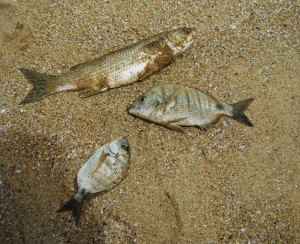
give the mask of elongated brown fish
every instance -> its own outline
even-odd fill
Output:
[[[50,95],[66,91],[81,91],[81,97],[88,97],[109,89],[119,87],[130,84],[142,79],[174,62],[176,57],[183,53],[194,41],[196,36],[194,29],[184,27],[179,29],[163,32],[132,45],[109,53],[99,58],[73,66],[67,73],[58,76],[43,74],[33,71],[25,69],[20,69],[24,76],[32,83],[33,87],[25,99],[20,104],[25,104],[38,101]]]
[[[236,103],[227,105],[221,104],[213,97],[194,88],[185,85],[173,84],[163,84],[148,90],[133,103],[129,108],[129,113],[150,121],[163,125],[171,129],[187,133],[181,126],[197,126],[203,129],[211,126],[223,115],[228,116],[248,126],[253,126],[251,122],[244,113],[244,112],[253,100],[252,98]]]
[[[87,161],[77,173],[77,179],[78,189],[77,193],[58,210],[58,212],[68,211],[72,211],[76,221],[77,226],[78,225],[82,206],[82,202],[85,197],[89,194],[93,194],[111,190],[113,188],[124,179],[127,174],[128,169],[130,161],[129,146],[127,139],[125,137],[121,137],[97,149],[91,157]]]

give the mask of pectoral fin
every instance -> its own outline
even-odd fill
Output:
[[[182,117],[184,118],[180,118],[168,121],[168,123],[164,125],[168,128],[175,131],[182,133],[186,135],[191,135],[190,132],[188,132],[181,126],[177,124],[179,122],[187,118],[188,117]]]
[[[169,122],[167,123],[177,123],[182,121],[183,120],[187,119],[189,117],[184,117],[180,118],[167,121]]]

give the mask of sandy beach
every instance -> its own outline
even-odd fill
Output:
[[[0,6],[0,243],[300,243],[300,109],[300,2],[291,0],[281,1],[174,1],[94,1],[90,0],[79,3],[71,0],[61,1],[30,0],[26,1],[2,0]],[[163,31],[184,26],[197,28],[197,40],[176,62],[144,80],[125,87],[110,90],[85,99],[80,98],[77,92],[61,93],[27,105],[19,105],[32,87],[18,69],[24,68],[55,75],[62,74],[78,63],[95,58]],[[183,83],[211,94],[225,104],[237,102],[249,98],[256,98],[245,112],[255,127],[247,127],[227,117],[223,117],[212,127],[206,130],[187,128],[191,137],[129,115],[127,111],[128,105],[145,90],[161,83]],[[75,175],[89,156],[96,148],[121,136],[126,136],[131,146],[131,163],[128,176],[112,191],[85,200],[79,227],[76,226],[70,212],[56,213],[60,206],[76,192]]]

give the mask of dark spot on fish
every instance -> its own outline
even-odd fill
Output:
[[[197,95],[198,104],[200,112],[202,112],[202,106],[200,94],[197,92],[196,97]]]
[[[218,110],[224,110],[224,106],[220,104],[217,104],[216,107]]]
[[[94,171],[91,171],[90,175],[94,175],[100,168],[103,162],[106,161],[109,155],[110,154],[102,153],[99,158],[96,166],[93,170]]]
[[[154,62],[158,70],[174,62],[175,60],[175,54],[174,56],[172,49],[166,44],[164,44],[160,46],[159,49],[160,54],[155,57]]]
[[[174,62],[176,57],[173,53],[173,51],[166,45],[168,44],[161,44],[158,42],[154,42],[149,44],[145,47],[145,52],[150,55],[146,58],[150,60],[151,60],[151,56],[155,56],[153,62],[149,62],[141,73],[139,74],[138,79],[141,80],[153,73],[158,71]]]
[[[185,92],[187,103],[188,108],[190,108],[190,97],[188,92],[186,90]]]
[[[105,88],[110,88],[108,80],[105,76],[100,75],[96,77],[96,78],[88,76],[84,77],[81,79],[76,81],[77,86],[78,88],[78,90],[82,90],[86,89],[90,91],[100,91]]]
[[[107,78],[107,77],[101,75],[97,77],[97,79],[96,86],[94,86],[98,89],[97,90],[105,89],[103,88],[108,88],[110,87],[109,82]]]

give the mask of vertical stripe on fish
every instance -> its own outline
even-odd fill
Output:
[[[149,89],[141,96],[143,99],[138,98],[133,104],[129,106],[129,113],[150,121],[157,123],[178,131],[184,131],[182,126],[197,126],[204,129],[211,126],[222,116],[228,116],[248,126],[253,126],[251,122],[244,113],[244,112],[253,100],[252,98],[233,104],[223,105],[220,103],[213,97],[196,89],[185,85],[173,84],[162,84],[162,85]],[[162,96],[159,91],[171,91],[166,95]]]

